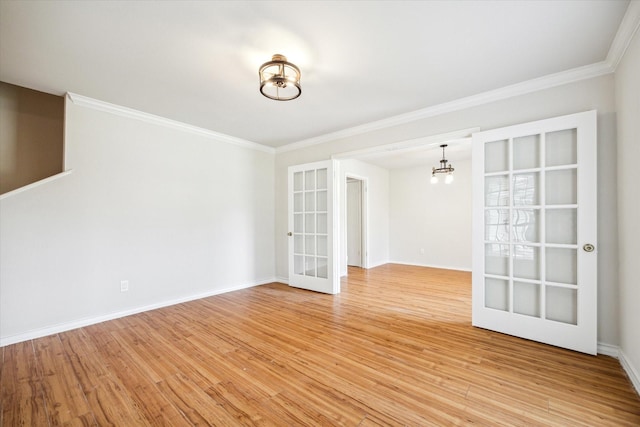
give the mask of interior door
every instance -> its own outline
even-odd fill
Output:
[[[335,294],[339,292],[340,286],[337,258],[337,222],[334,184],[335,160],[319,162],[288,167],[288,187],[289,285],[296,287],[324,293]]]
[[[347,265],[351,266],[362,267],[362,181],[348,178],[346,185],[346,201],[347,225],[346,229],[347,241]]]
[[[597,353],[597,315],[596,168],[596,111],[581,113],[473,134],[472,156],[473,168],[473,235],[472,324],[476,326],[590,354]]]

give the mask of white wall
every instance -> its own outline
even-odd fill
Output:
[[[484,130],[595,109],[598,113],[598,240],[599,247],[598,274],[599,287],[598,296],[598,338],[600,342],[618,345],[618,306],[617,229],[616,198],[616,176],[610,172],[616,167],[616,124],[613,74],[571,83],[433,117],[290,151],[281,151],[276,154],[275,187],[276,274],[280,277],[287,277],[287,200],[286,196],[287,176],[287,166],[328,159],[332,155],[402,141],[476,127]]]
[[[640,192],[639,188],[640,180],[640,100],[640,31],[637,31],[616,71],[615,80],[615,87],[617,111],[618,148],[617,152],[618,168],[618,215],[619,249],[620,309],[620,346],[623,358],[635,373],[636,389],[640,392],[640,224]]]
[[[371,268],[388,262],[389,256],[389,174],[386,169],[354,159],[340,160],[340,212],[341,224],[346,224],[346,177],[351,176],[366,180],[366,190],[365,194],[367,210],[366,226],[367,230],[367,267]],[[346,227],[342,226],[340,231],[341,239],[341,254],[340,259],[341,275],[347,274],[347,260]]]
[[[438,184],[430,184],[431,172],[429,166],[404,169],[391,169],[390,174],[389,206],[390,216],[390,258],[391,262],[471,271],[471,225],[472,221],[471,164],[470,159],[459,160],[451,159],[455,166],[454,181],[450,184],[445,184],[441,178]]]
[[[65,134],[66,166],[72,173],[56,180],[2,199],[0,203],[0,339],[5,344],[49,332],[155,306],[274,280],[274,154],[221,142],[206,136],[81,106],[67,100]],[[130,291],[120,293],[120,280],[128,280]]]

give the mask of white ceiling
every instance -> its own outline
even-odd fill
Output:
[[[540,77],[604,61],[627,7],[628,0],[580,1],[400,1],[286,2],[126,1],[0,1],[0,80],[54,94],[71,92],[274,147],[300,141]],[[271,101],[259,94],[257,68],[275,53],[282,53],[301,68],[303,93],[297,100],[286,102]]]

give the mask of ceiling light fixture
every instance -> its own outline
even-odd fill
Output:
[[[295,65],[287,61],[287,59],[284,55],[276,54],[272,56],[272,60],[261,65],[259,69],[260,85],[260,92],[267,98],[280,101],[292,100],[300,96],[301,92],[300,79],[301,76],[299,68]]]
[[[432,172],[431,183],[433,184],[438,183],[438,178],[436,174],[441,173],[446,173],[445,182],[446,184],[450,184],[453,180],[453,173],[454,169],[451,164],[447,164],[447,160],[445,158],[445,148],[449,145],[445,144],[440,145],[443,152],[442,156],[442,160],[440,160],[440,168],[433,167]]]

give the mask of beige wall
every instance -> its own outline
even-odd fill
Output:
[[[430,184],[431,170],[426,166],[390,170],[389,210],[390,214],[390,261],[396,263],[423,265],[433,267],[472,271],[472,190],[471,161],[470,157],[463,159],[447,154],[455,166],[454,181],[450,184],[444,184],[443,179],[437,184]]]
[[[618,139],[617,155],[618,165],[618,208],[620,311],[620,348],[626,361],[635,372],[635,380],[640,382],[640,222],[640,193],[638,187],[640,180],[640,112],[640,30],[634,37],[617,69],[615,79],[615,88],[617,109]],[[636,382],[636,387],[640,392],[640,383]]]
[[[63,134],[64,98],[0,82],[0,194],[10,191],[63,171]]]

